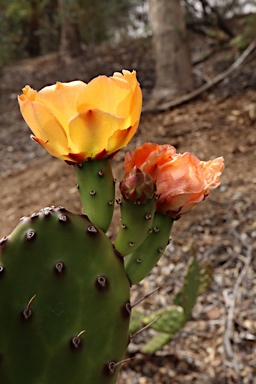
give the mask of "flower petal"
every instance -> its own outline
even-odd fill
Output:
[[[220,178],[222,171],[223,173],[224,165],[224,160],[222,156],[211,161],[206,161],[208,162],[201,161],[201,164],[202,170],[204,174],[206,186],[205,188],[206,190],[210,189],[214,189],[220,185]]]
[[[68,153],[68,148],[67,137],[65,132],[50,110],[44,105],[37,102],[22,101],[20,104],[21,112],[24,119],[36,137],[53,147],[60,155],[64,153]]]
[[[203,162],[189,153],[177,154],[175,148],[169,145],[159,145],[151,143],[145,143],[133,152],[126,155],[125,162],[125,171],[126,175],[135,165],[143,171],[149,173],[156,182],[158,198],[156,205],[156,211],[170,216],[175,219],[190,209],[197,203],[204,200],[208,194],[208,190],[217,187],[220,181],[219,179],[224,167],[224,161],[222,157],[208,162]]]
[[[67,133],[68,131],[68,122],[71,117],[77,114],[77,100],[82,91],[87,88],[87,84],[81,81],[74,81],[67,83],[62,83],[58,82],[54,85],[45,87],[37,93],[36,101],[40,102],[49,108],[54,116],[56,117]]]
[[[139,117],[141,112],[142,106],[142,92],[136,77],[136,71],[131,72],[123,69],[122,74],[116,71],[113,76],[114,77],[115,77],[126,80],[130,85],[133,93],[130,105],[130,112],[129,119],[130,125],[133,125],[138,119],[138,115]]]
[[[99,76],[88,83],[87,87],[82,91],[78,100],[78,112],[84,112],[89,109],[98,109],[108,113],[115,114],[115,115],[128,118],[130,113],[130,105],[132,97],[132,89],[129,83],[123,79],[114,77]]]
[[[70,138],[73,144],[71,149],[74,151],[87,153],[87,157],[94,157],[105,149],[108,153],[108,139],[114,132],[122,129],[124,123],[124,119],[101,111],[96,109],[94,109],[77,115],[69,121],[69,130]]]

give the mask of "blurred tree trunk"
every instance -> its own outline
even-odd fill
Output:
[[[40,55],[40,39],[37,33],[37,32],[40,28],[39,4],[38,0],[31,0],[29,1],[30,7],[30,14],[29,21],[25,27],[27,31],[27,43],[25,48],[27,52],[28,52],[30,57],[34,57]]]
[[[155,53],[156,67],[156,81],[155,88],[153,92],[153,99],[159,99],[184,93],[193,89],[193,82],[192,71],[189,48],[187,42],[185,20],[182,8],[179,0],[148,0],[149,10],[149,19],[151,24],[153,36],[153,48]]]
[[[72,6],[73,0],[58,0],[59,8],[59,13],[61,22],[60,25],[60,46],[59,51],[61,58],[65,61],[73,57],[78,56],[81,52],[80,38],[79,29],[75,19],[76,19],[75,14],[75,10]]]

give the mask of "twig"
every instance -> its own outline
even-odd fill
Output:
[[[193,99],[212,87],[221,81],[228,76],[242,64],[245,60],[253,51],[256,47],[256,40],[254,40],[244,51],[238,59],[227,69],[215,77],[210,81],[202,86],[185,95],[178,98],[178,99],[167,102],[154,107],[147,107],[147,106],[143,108],[143,112],[157,112],[164,111],[171,108],[176,107]]]
[[[238,277],[234,286],[232,298],[230,301],[229,306],[226,323],[224,335],[224,348],[226,356],[231,362],[237,375],[237,384],[242,384],[242,379],[241,377],[239,365],[234,353],[232,346],[231,341],[233,330],[233,323],[235,306],[239,290],[239,289],[246,274],[252,259],[252,245],[247,246],[247,252],[245,262],[243,267]]]

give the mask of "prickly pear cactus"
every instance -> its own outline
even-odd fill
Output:
[[[132,253],[125,257],[125,267],[127,275],[132,283],[133,284],[137,283],[146,277],[157,263],[162,255],[168,243],[171,230],[174,220],[167,216],[161,214],[155,213],[152,225],[148,232],[148,235],[142,244]]]
[[[113,214],[115,198],[115,184],[112,173],[110,162],[108,159],[98,160],[93,159],[74,166],[77,181],[77,185],[83,207],[83,211],[90,219],[94,223],[105,232],[107,231],[111,222]]]
[[[76,215],[68,212],[64,209],[51,207],[23,219],[11,235],[1,240],[0,261],[0,383],[7,384],[63,384],[67,383],[80,384],[115,384],[118,368],[115,364],[122,359],[128,343],[128,331],[130,314],[129,285],[123,266],[123,260],[115,251],[112,244],[102,231],[92,224],[85,215]]]

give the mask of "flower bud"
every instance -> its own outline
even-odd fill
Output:
[[[201,161],[196,157],[187,152],[183,154],[178,154],[173,146],[169,145],[159,145],[152,143],[144,143],[141,147],[137,147],[133,153],[127,152],[124,166],[127,176],[134,167],[139,167],[142,171],[147,173],[155,180],[157,189],[156,193],[159,195],[156,206],[156,212],[169,216],[174,219],[178,219],[181,215],[189,210],[196,204],[204,200],[209,194],[210,190],[215,189],[220,183],[220,177],[224,168],[224,159],[221,157],[208,161]]]
[[[152,177],[147,173],[142,171],[135,165],[132,170],[127,174],[126,174],[124,178],[120,183],[120,190],[122,195],[124,199],[132,202],[145,204],[149,198],[150,200],[154,195],[156,191],[156,185]]]

